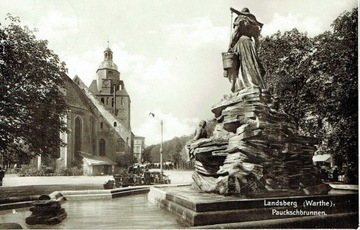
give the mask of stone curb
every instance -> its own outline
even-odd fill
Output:
[[[50,194],[51,199],[56,200],[60,202],[63,202],[67,200],[86,200],[107,199],[111,199],[129,195],[133,195],[137,194],[148,193],[150,189],[150,186],[138,186],[134,187],[119,188],[106,190],[79,190],[59,191],[55,191]],[[12,197],[4,198],[0,199],[0,211],[5,210],[23,208],[32,206],[35,201],[41,196],[37,195],[35,196]]]

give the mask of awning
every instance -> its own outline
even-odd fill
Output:
[[[110,159],[106,157],[102,156],[92,155],[84,152],[80,152],[80,154],[83,158],[84,163],[88,164],[89,165],[117,165],[117,163]]]
[[[325,154],[321,155],[314,155],[312,159],[313,159],[313,162],[331,162],[331,155],[329,154]]]

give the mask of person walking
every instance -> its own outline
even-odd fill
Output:
[[[3,179],[5,176],[5,170],[4,172],[0,166],[0,186],[3,186]]]

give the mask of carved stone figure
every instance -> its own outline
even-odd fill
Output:
[[[232,84],[231,92],[237,92],[247,87],[253,87],[266,88],[264,80],[265,71],[257,56],[257,50],[259,42],[258,39],[263,24],[257,21],[255,16],[251,14],[248,8],[243,8],[240,12],[232,8],[229,9],[238,15],[233,24],[234,32],[233,32],[228,53],[235,53],[234,67],[225,70],[224,75]]]
[[[189,162],[194,156],[192,153],[192,152],[189,151],[191,143],[193,143],[198,140],[203,138],[207,138],[207,133],[205,128],[206,126],[206,121],[203,120],[199,122],[199,125],[197,129],[195,130],[193,138],[187,144],[185,148],[187,153],[188,157],[187,161]]]

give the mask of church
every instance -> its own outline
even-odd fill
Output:
[[[141,163],[141,154],[144,147],[145,138],[135,136],[131,129],[131,100],[117,66],[113,61],[113,53],[109,47],[104,52],[104,59],[100,64],[96,72],[96,78],[91,83],[88,88],[77,75],[74,79],[66,78],[64,91],[69,108],[65,119],[69,132],[60,134],[61,139],[66,143],[66,146],[60,148],[59,158],[56,161],[56,169],[64,169],[83,165],[84,175],[109,175],[114,174],[117,165],[124,165],[124,161],[130,157],[137,163]],[[134,144],[137,149],[134,154]]]

